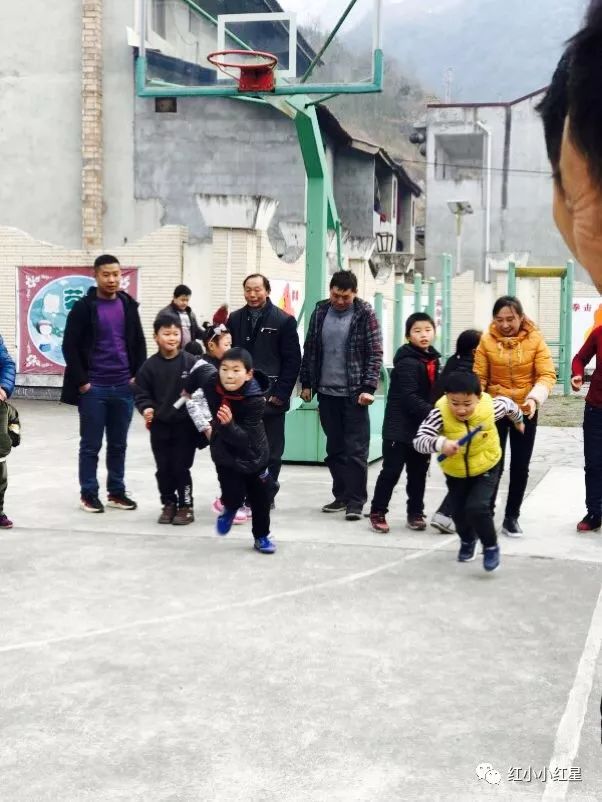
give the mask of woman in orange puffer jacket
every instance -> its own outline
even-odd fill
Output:
[[[509,435],[511,452],[509,494],[507,499],[502,532],[510,537],[520,537],[523,533],[518,521],[527,484],[537,425],[538,409],[545,401],[556,383],[556,372],[550,351],[541,332],[533,322],[525,316],[522,305],[518,299],[512,296],[503,296],[496,301],[493,308],[493,320],[487,332],[483,334],[475,355],[474,370],[481,382],[482,388],[493,397],[503,395],[515,401],[525,412],[525,434],[520,434],[506,418],[497,423],[502,448],[505,456],[506,443]]]

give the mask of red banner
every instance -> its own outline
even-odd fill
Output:
[[[25,374],[62,374],[65,366],[62,350],[62,342],[67,316],[73,305],[87,294],[89,288],[95,286],[94,271],[88,267],[30,267],[22,266],[17,269],[17,294],[18,372]],[[138,268],[122,268],[121,288],[137,299],[138,292]]]

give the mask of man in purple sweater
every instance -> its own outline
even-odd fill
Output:
[[[124,510],[134,510],[137,505],[126,493],[124,478],[127,435],[133,412],[132,380],[146,358],[146,345],[138,311],[138,303],[128,294],[120,290],[121,268],[117,258],[105,253],[96,259],[94,264],[96,287],[89,290],[86,297],[76,302],[68,315],[63,340],[63,352],[66,364],[61,401],[78,406],[80,419],[79,477],[81,491],[81,507],[85,512],[98,513],[105,512],[99,497],[99,486],[97,478],[98,455],[106,431],[107,505]]]

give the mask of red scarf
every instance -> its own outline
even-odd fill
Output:
[[[220,383],[217,383],[215,388],[218,395],[222,396],[221,404],[231,409],[232,408],[231,403],[233,401],[239,401],[243,400],[245,396],[241,394],[228,394],[226,390],[222,386]]]
[[[427,360],[423,360],[426,368],[427,374],[428,379],[431,386],[434,384],[436,377],[436,360],[432,359]]]

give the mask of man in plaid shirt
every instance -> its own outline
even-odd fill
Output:
[[[362,516],[362,509],[367,499],[367,470],[370,435],[368,407],[374,400],[383,358],[382,334],[374,311],[370,305],[357,297],[357,278],[352,271],[340,270],[333,275],[330,282],[330,298],[317,304],[309,323],[300,375],[302,399],[308,403],[317,391],[321,425],[326,436],[326,461],[332,476],[334,501],[322,506],[323,513],[346,512],[346,520],[359,520]]]

